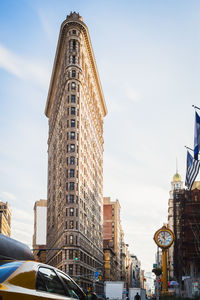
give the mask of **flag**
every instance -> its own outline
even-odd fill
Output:
[[[186,179],[185,184],[188,188],[190,190],[199,172],[200,166],[200,161],[197,160],[193,158],[191,154],[187,150],[187,164],[186,175]]]
[[[200,148],[200,117],[196,111],[195,114],[195,121],[194,136],[194,159],[198,160],[198,155]]]

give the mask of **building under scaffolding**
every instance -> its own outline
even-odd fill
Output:
[[[174,275],[178,282],[182,290],[186,287],[186,281],[189,280],[191,281],[191,286],[195,282],[196,291],[200,290],[200,193],[199,182],[196,182],[193,187],[192,191],[183,190],[185,189],[178,190],[174,190],[173,204],[174,218],[174,232],[175,236],[174,251]],[[192,288],[191,289],[191,293],[193,293]]]

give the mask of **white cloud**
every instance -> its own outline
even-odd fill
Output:
[[[23,221],[27,221],[32,223],[33,219],[33,213],[29,213],[23,210],[18,209],[14,207],[13,208],[13,213],[16,220],[20,220],[20,222]]]
[[[33,226],[33,214],[13,207],[12,211],[11,226],[11,237],[24,243],[29,245],[30,249],[32,246]]]
[[[47,87],[49,80],[49,76],[50,72],[48,67],[44,65],[44,62],[34,61],[33,57],[25,58],[14,53],[2,45],[0,45],[0,68],[1,68],[10,73],[16,76],[21,79],[26,80],[31,80],[43,87]]]
[[[6,199],[4,201],[12,200],[16,200],[16,196],[13,194],[9,192],[0,192],[0,196],[4,199]]]
[[[55,26],[52,26],[56,24],[52,24],[52,19],[49,18],[49,14],[48,13],[48,17],[42,9],[39,9],[38,12],[38,16],[40,20],[41,24],[46,35],[50,42],[54,42],[55,37],[56,33],[55,30]],[[54,22],[54,19],[53,20]]]
[[[127,92],[127,98],[133,102],[139,102],[141,99],[141,93],[139,91],[132,89],[128,89]]]

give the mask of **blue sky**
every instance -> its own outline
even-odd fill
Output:
[[[200,105],[200,1],[168,0],[92,1],[86,0],[78,1],[0,0],[0,184],[0,200],[9,202],[12,209],[12,236],[31,246],[33,229],[33,206],[35,201],[46,197],[47,167],[47,149],[48,121],[44,114],[49,82],[61,23],[71,11],[78,11],[88,26],[100,76],[108,110],[104,125],[104,195],[119,199],[121,206],[121,217],[126,239],[131,252],[137,255],[146,271],[151,271],[156,249],[153,239],[154,232],[166,222],[170,183],[176,170],[176,157],[178,161],[178,170],[184,182],[185,178],[186,145],[193,147],[194,112],[191,104]]]

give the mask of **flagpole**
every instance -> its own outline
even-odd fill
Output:
[[[200,110],[200,108],[194,105],[191,106],[195,109],[196,109]]]
[[[188,149],[194,152],[195,151],[191,148],[186,146],[186,145],[184,146],[187,150]]]

